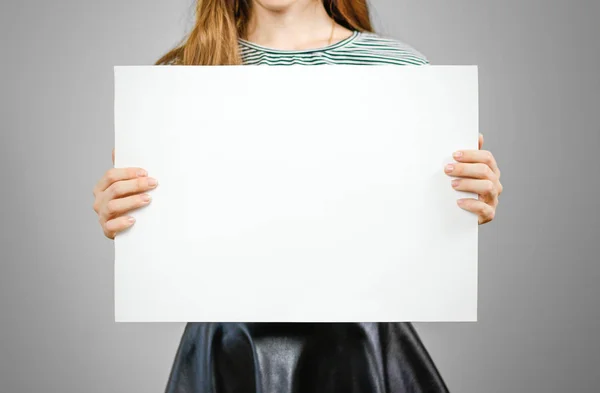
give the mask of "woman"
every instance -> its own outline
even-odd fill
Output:
[[[187,392],[218,393],[245,392],[310,393],[444,392],[448,390],[410,323],[283,324],[231,323],[188,323],[177,352],[166,389],[167,393]],[[270,65],[363,64],[428,65],[425,57],[407,44],[372,33],[366,0],[198,0],[195,27],[181,44],[158,60],[157,64],[196,65],[261,64]],[[134,224],[134,220],[126,214],[132,210],[150,204],[150,197],[144,193],[158,185],[142,168],[113,168],[106,173],[94,189],[95,201],[94,206],[105,235],[110,238]],[[491,153],[480,150],[483,140],[480,134],[479,151],[466,150],[454,153],[456,163],[443,168],[447,174],[458,179],[450,183],[455,189],[479,194],[479,199],[462,199],[457,202],[460,207],[478,215],[480,224],[492,221],[502,188],[499,180],[500,172]]]

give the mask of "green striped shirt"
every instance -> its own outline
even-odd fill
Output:
[[[368,32],[361,32],[355,31],[352,35],[341,41],[325,47],[305,50],[284,50],[265,47],[239,38],[239,44],[243,63],[247,65],[315,65],[339,64],[348,65],[424,65],[429,63],[426,57],[410,46],[400,41]]]

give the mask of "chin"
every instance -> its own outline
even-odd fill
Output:
[[[254,0],[254,2],[266,9],[274,12],[283,11],[287,9],[297,3],[308,2],[305,0]]]

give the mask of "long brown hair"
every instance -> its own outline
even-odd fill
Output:
[[[242,64],[238,48],[238,37],[244,38],[245,36],[250,16],[252,0],[197,0],[196,9],[196,23],[192,30],[182,42],[159,59],[155,64],[160,65],[233,65]],[[350,30],[367,31],[372,31],[367,0],[322,0],[329,16],[334,19],[336,23]]]

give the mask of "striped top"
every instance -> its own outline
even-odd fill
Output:
[[[425,65],[429,63],[426,57],[407,44],[391,38],[383,37],[374,33],[354,31],[352,35],[345,39],[331,45],[322,48],[302,50],[284,50],[265,47],[239,38],[239,44],[243,63],[247,65],[325,65],[329,64],[358,65]]]

